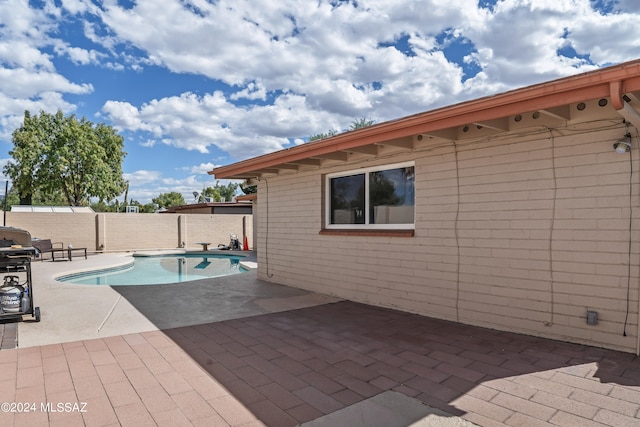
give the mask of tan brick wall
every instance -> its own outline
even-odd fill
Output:
[[[258,234],[259,278],[359,301],[477,325],[590,344],[635,352],[638,329],[639,223],[638,149],[634,148],[631,276],[628,283],[629,213],[629,156],[615,153],[611,145],[625,133],[623,125],[614,125],[605,130],[591,131],[592,124],[550,132],[545,130],[515,136],[446,145],[390,157],[267,178],[259,183],[259,203],[256,207]],[[416,161],[416,226],[414,238],[319,235],[323,222],[323,174],[409,160]],[[599,325],[586,325],[586,310],[598,311]],[[628,306],[626,337],[623,333]]]
[[[71,244],[76,247],[87,247],[89,251],[93,251],[97,249],[96,239],[97,231],[96,214],[90,213],[37,213],[7,212],[6,221],[7,226],[15,227],[28,230],[33,238],[50,239],[54,242],[62,242],[65,246]]]
[[[236,234],[242,243],[243,232],[247,234],[249,246],[253,247],[253,223],[251,215],[169,214],[82,213],[38,213],[8,212],[6,225],[28,230],[34,238],[50,239],[54,242],[62,242],[65,246],[70,243],[75,247],[87,247],[89,251],[124,251],[177,248],[183,245],[188,249],[202,249],[198,242],[210,242],[213,248],[219,244],[229,244],[229,234]]]

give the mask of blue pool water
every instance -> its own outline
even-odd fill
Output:
[[[240,261],[243,257],[237,256],[217,255],[182,254],[174,255],[134,257],[134,263],[123,267],[74,274],[57,278],[61,282],[78,284],[115,286],[122,285],[147,285],[177,283],[196,280],[242,273],[247,270],[240,266]]]

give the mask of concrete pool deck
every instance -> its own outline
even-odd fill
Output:
[[[212,279],[191,289],[200,301],[185,297],[184,288],[159,290],[152,286],[101,289],[88,285],[68,285],[49,280],[55,272],[120,262],[117,256],[101,255],[67,263],[34,263],[34,292],[42,313],[42,322],[19,322],[19,348],[0,351],[0,426],[206,426],[341,427],[472,426],[637,426],[640,422],[640,358],[630,354],[469,326],[342,300],[262,282],[252,273],[244,273],[245,280]],[[68,305],[75,305],[90,300],[70,312]],[[217,302],[223,295],[226,303]]]
[[[336,301],[336,299],[282,286],[257,282],[255,271],[217,278],[213,287],[209,279],[164,285],[120,286],[81,285],[58,282],[54,278],[60,275],[124,265],[132,262],[132,253],[90,255],[87,260],[78,258],[71,261],[36,261],[32,263],[34,306],[40,306],[42,321],[37,324],[31,316],[24,316],[25,321],[18,324],[19,347],[25,347],[98,338],[199,324],[304,307]],[[233,252],[234,255],[244,256],[242,263],[250,267],[255,264],[254,252]],[[144,252],[144,255],[174,253],[173,252]]]

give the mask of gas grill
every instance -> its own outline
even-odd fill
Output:
[[[31,235],[28,231],[11,227],[0,227],[0,275],[5,274],[0,287],[0,319],[10,317],[20,318],[24,315],[32,315],[36,321],[40,322],[40,307],[34,307],[34,295],[32,283],[31,264],[32,257],[36,254],[36,250],[32,245]]]

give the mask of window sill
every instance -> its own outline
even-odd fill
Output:
[[[323,229],[318,233],[321,235],[353,236],[367,236],[390,237],[414,237],[415,230],[382,230],[380,229],[376,230],[372,229]]]

